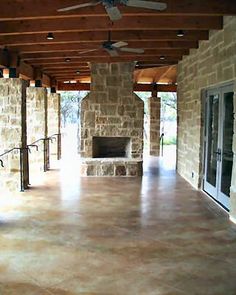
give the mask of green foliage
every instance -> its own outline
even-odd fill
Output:
[[[164,145],[176,145],[176,136],[171,136],[169,137],[164,137]]]
[[[88,92],[84,91],[62,91],[61,93],[60,91],[61,97],[61,115],[63,127],[67,124],[77,123],[79,119],[80,109],[80,103],[82,99],[86,96]]]
[[[176,121],[177,117],[177,97],[176,93],[172,92],[161,92],[160,95],[162,104],[161,113],[161,120],[162,122],[169,121]]]
[[[158,96],[161,97],[161,120],[164,121],[175,121],[177,117],[177,97],[176,93],[172,92],[160,92],[159,91]],[[151,97],[151,93],[149,92],[135,92],[135,94],[139,96],[144,102],[144,111],[148,116],[148,108],[147,99]]]

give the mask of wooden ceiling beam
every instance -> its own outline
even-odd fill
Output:
[[[48,52],[42,53],[24,53],[20,55],[22,60],[29,60],[34,61],[42,59],[47,59],[54,60],[60,58],[64,59],[69,58],[71,59],[74,58],[80,59],[82,61],[89,61],[90,56],[91,57],[105,57],[109,58],[109,54],[104,50],[102,49],[95,52],[90,52],[82,54],[80,54],[76,51],[66,52],[52,52],[46,53]],[[139,60],[141,58],[139,57],[150,56],[163,56],[161,55],[170,56],[180,56],[185,55],[189,53],[189,49],[154,49],[152,50],[150,49],[145,51],[143,54],[139,54],[124,52],[120,52],[119,58],[120,57],[131,56],[138,57]]]
[[[74,63],[70,65],[70,66],[69,68],[67,64],[67,66],[65,65],[58,64],[50,65],[41,65],[41,69],[44,71],[53,71],[59,69],[66,69],[64,70],[71,69],[77,69],[77,67],[79,71],[81,63]]]
[[[172,85],[156,84],[155,87],[158,93],[159,92],[176,92],[177,90],[177,85]],[[138,83],[134,84],[134,91],[141,92],[152,92],[153,90],[153,84],[145,84]]]
[[[68,83],[58,82],[57,87],[58,90],[61,91],[90,91],[90,83]]]
[[[97,42],[87,43],[83,43],[55,44],[51,43],[47,45],[28,45],[14,46],[9,48],[22,53],[35,53],[52,52],[77,51],[84,51],[94,49],[100,49],[102,45],[102,42]],[[160,49],[168,49],[175,48],[173,49],[190,48],[198,48],[198,41],[145,41],[139,40],[141,41],[128,41],[128,47],[136,48],[151,49],[157,48]],[[125,39],[122,41],[126,41]]]
[[[11,52],[6,50],[1,50],[0,48],[0,67],[3,68],[15,68],[18,76],[18,75],[24,77],[24,79],[33,80],[35,79],[35,68],[33,68],[30,64],[26,63],[22,60],[20,60],[15,52]],[[49,75],[45,75],[40,69],[39,71],[41,76],[42,76],[44,83],[46,87],[50,87],[51,82],[51,78]]]
[[[107,31],[108,29],[112,31],[117,31],[124,30],[122,31],[137,30],[176,30],[180,29],[187,30],[197,30],[220,29],[222,28],[223,22],[222,17],[216,16],[184,16],[180,17],[174,16],[147,16],[141,17],[135,16],[129,17],[125,16],[118,22],[112,24],[108,17],[82,17],[70,18],[70,20],[65,19],[37,20],[9,21],[2,21],[1,24],[0,36],[6,35],[33,34],[52,32],[89,31]]]
[[[54,40],[50,41],[46,39],[46,33],[38,34],[26,34],[6,36],[0,36],[0,46],[18,46],[35,45],[64,44],[74,43],[77,42],[81,44],[84,43],[86,44],[94,42],[98,42],[103,43],[107,38],[107,32],[103,31],[98,31],[96,32],[91,31],[87,32],[74,32],[58,33],[54,33]],[[132,31],[116,31],[112,32],[112,40],[140,41],[178,41],[190,41],[207,40],[209,36],[208,31],[200,30],[195,31],[193,30],[189,31],[185,31],[185,35],[182,37],[177,37],[177,30],[164,30],[142,31],[144,30],[136,31]]]
[[[44,73],[49,74],[65,73],[76,73],[74,72],[78,71],[82,73],[90,73],[90,69],[84,69],[80,67],[81,68],[75,69],[77,68],[60,69],[61,68],[57,69],[50,70],[44,70]]]
[[[55,77],[58,76],[74,75],[73,76],[85,75],[90,76],[90,71],[80,71],[78,75],[77,73],[74,69],[74,72],[73,70],[71,71],[58,72],[56,71],[52,73],[49,74]],[[47,74],[49,73],[47,72],[46,72]]]
[[[42,65],[41,67],[45,73],[47,73],[56,71],[60,71],[75,70],[73,71],[80,70],[86,70],[85,68],[81,67],[81,66],[78,62],[77,64],[73,64],[69,67],[63,66],[59,64],[60,65],[55,64],[57,65],[48,66],[46,65],[43,67]],[[87,68],[88,70],[90,69],[88,68]]]
[[[58,82],[58,90],[61,91],[89,91],[90,89],[90,83],[68,83]],[[153,84],[141,84],[135,83],[134,86],[134,91],[147,92],[152,91],[153,89]],[[175,92],[177,91],[177,87],[174,83],[174,85],[169,85],[157,84],[157,85],[158,92]]]
[[[57,12],[57,9],[64,7],[86,2],[87,1],[69,0],[27,0],[22,1],[16,0],[1,0],[0,20],[12,20],[16,19],[20,20],[29,19],[56,18],[68,18],[76,16],[89,16],[93,15],[98,16],[102,16],[106,15],[104,7],[101,4],[94,7],[89,7],[67,12]],[[173,0],[164,0],[167,4],[167,9],[161,12],[157,12],[152,10],[129,7],[122,5],[120,9],[123,15],[157,15],[166,16],[174,14],[179,15],[192,15],[196,14],[203,15],[232,15],[236,14],[236,9],[235,2],[231,0],[197,0],[199,1],[191,0],[183,0],[179,1]]]
[[[35,66],[40,67],[43,71],[47,71],[49,70],[53,71],[57,69],[77,69],[77,67],[79,71],[81,63],[77,62],[72,62],[70,65],[57,63],[53,64],[33,64],[33,66]],[[160,60],[160,58],[158,57],[147,57],[142,60],[138,61],[140,62],[145,61],[148,63],[151,63],[152,67],[151,65],[152,68],[154,66],[152,65],[159,66],[173,65],[178,63],[178,60],[174,59]],[[133,61],[133,59],[129,58],[121,58],[123,59],[118,58],[111,60],[112,59],[107,60],[106,58],[101,58],[97,59],[93,59],[93,62],[126,62]],[[149,67],[151,66],[147,66],[145,67]],[[140,65],[136,66],[139,67],[139,66]]]
[[[79,76],[74,76],[70,75],[72,76],[66,76],[58,77],[54,78],[58,81],[81,81],[82,79],[88,81],[90,81],[90,76],[86,75],[83,75],[82,77],[82,75],[78,77]]]

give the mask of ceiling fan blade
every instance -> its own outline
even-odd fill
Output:
[[[118,49],[123,52],[128,52],[140,54],[144,53],[144,49],[138,48],[132,48],[125,47]]]
[[[119,56],[118,52],[116,51],[118,50],[112,49],[104,48],[109,54],[111,57],[115,57]]]
[[[84,51],[78,52],[79,55],[87,53],[96,51],[101,49],[102,48],[98,48],[96,49],[92,49]]]
[[[63,8],[56,10],[59,12],[63,12],[77,9],[85,7],[94,6],[102,2],[100,1],[92,1],[90,2],[84,3],[68,7]]]
[[[111,21],[115,21],[121,19],[122,17],[122,16],[119,10],[116,6],[113,6],[109,7],[105,6],[106,11]]]
[[[128,0],[126,4],[127,6],[136,7],[151,9],[157,10],[161,11],[166,9],[167,8],[167,4],[166,3],[158,2],[147,1],[139,0]]]
[[[123,41],[119,41],[117,42],[112,44],[112,47],[119,48],[123,47],[128,45],[128,43]]]

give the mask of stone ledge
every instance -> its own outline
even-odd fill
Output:
[[[143,159],[121,158],[81,158],[80,161],[80,176],[101,176],[118,177],[133,177],[142,176]]]

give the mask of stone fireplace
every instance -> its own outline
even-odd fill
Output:
[[[102,63],[98,64],[91,64],[91,91],[81,102],[80,144],[81,164],[81,174],[85,176],[137,176],[142,174],[143,134],[143,121],[144,107],[143,102],[138,96],[133,93],[133,79],[134,63]]]

